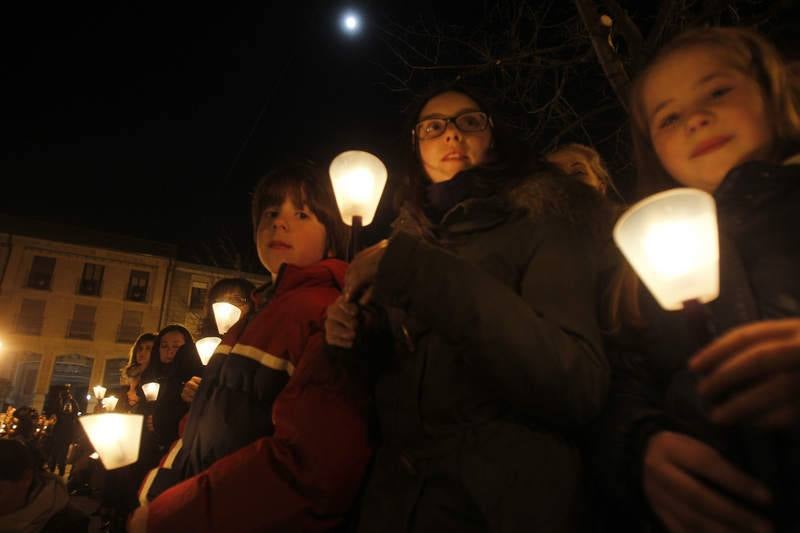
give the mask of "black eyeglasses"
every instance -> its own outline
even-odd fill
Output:
[[[492,124],[491,118],[485,112],[475,111],[469,111],[453,117],[441,118],[431,118],[423,120],[417,123],[411,134],[421,140],[425,140],[435,138],[441,136],[447,128],[447,124],[452,123],[460,132],[467,133],[482,131]]]

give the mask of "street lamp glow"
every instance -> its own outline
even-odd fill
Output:
[[[81,417],[79,420],[105,468],[109,470],[132,464],[138,460],[141,435],[144,415],[113,413],[104,413]]]
[[[365,226],[371,223],[378,206],[388,175],[386,167],[380,159],[373,154],[363,151],[351,150],[340,154],[331,162],[329,173],[342,220],[346,224],[352,226],[354,217],[361,217],[361,224]]]
[[[667,310],[683,309],[685,302],[693,300],[706,303],[716,299],[719,293],[719,254],[716,209],[713,197],[707,193],[696,189],[678,188],[653,195],[635,204],[620,218],[614,229],[614,240],[640,278],[663,308]]]
[[[196,342],[196,346],[203,365],[207,365],[208,362],[213,355],[217,347],[221,343],[221,338],[217,337],[204,337]]]
[[[212,309],[219,334],[223,335],[238,321],[241,315],[241,309],[227,302],[216,302],[212,304]]]

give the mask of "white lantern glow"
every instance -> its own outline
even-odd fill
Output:
[[[632,206],[619,220],[614,229],[614,240],[638,275],[664,309],[669,310],[680,310],[686,301],[696,300],[704,304],[713,300],[719,295],[719,257],[718,234],[715,204],[712,195],[697,189],[680,188],[666,191],[649,197]]]
[[[95,395],[95,396],[98,400],[102,400],[104,397],[107,390],[106,388],[101,385],[97,385],[93,387],[93,391]]]
[[[217,337],[204,337],[195,343],[203,365],[206,365],[214,353],[217,347],[221,343],[221,338]]]
[[[103,408],[108,411],[113,411],[117,404],[118,398],[113,395],[102,399],[101,402]]]
[[[157,400],[158,394],[160,388],[160,384],[156,382],[151,382],[146,384],[142,385],[142,388],[146,398],[146,400],[151,402]]]
[[[241,315],[241,309],[232,304],[225,302],[216,302],[212,304],[212,309],[217,327],[218,332],[223,335],[238,321]]]
[[[141,435],[143,424],[143,415],[112,413],[104,413],[81,417],[79,420],[105,468],[109,470],[132,464],[138,460]]]
[[[371,223],[378,206],[388,175],[386,167],[379,158],[367,152],[354,150],[341,153],[332,161],[329,170],[331,181],[342,220],[348,225],[353,225],[353,217],[361,217],[361,224],[365,226]]]

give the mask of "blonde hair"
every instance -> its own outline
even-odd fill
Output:
[[[552,156],[559,153],[572,153],[577,155],[597,177],[600,182],[600,192],[605,194],[610,185],[613,188],[609,172],[599,153],[593,147],[578,143],[570,143],[558,147],[554,150],[547,154],[546,159],[548,159]]]
[[[777,160],[788,156],[800,143],[800,83],[791,73],[773,45],[761,35],[752,30],[743,28],[704,28],[690,30],[681,34],[662,48],[648,66],[633,83],[630,94],[631,128],[634,161],[636,165],[640,194],[645,195],[676,186],[676,183],[663,167],[652,145],[643,100],[643,87],[649,73],[666,58],[675,52],[701,46],[715,47],[722,52],[721,56],[730,66],[755,80],[761,87],[767,115],[765,119],[771,124],[775,138],[771,156]]]

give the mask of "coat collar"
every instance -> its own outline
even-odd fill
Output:
[[[786,160],[782,165],[764,161],[751,161],[738,166],[731,170],[714,193],[717,204],[721,210],[747,210],[758,209],[775,200],[780,198],[800,186],[800,154]]]
[[[274,283],[270,281],[258,288],[252,293],[251,298],[255,304],[256,309],[260,309],[264,305],[273,297],[291,290],[302,287],[326,286],[335,285],[341,289],[344,285],[344,276],[348,264],[338,259],[325,259],[308,267],[300,267],[288,264],[283,264]]]

